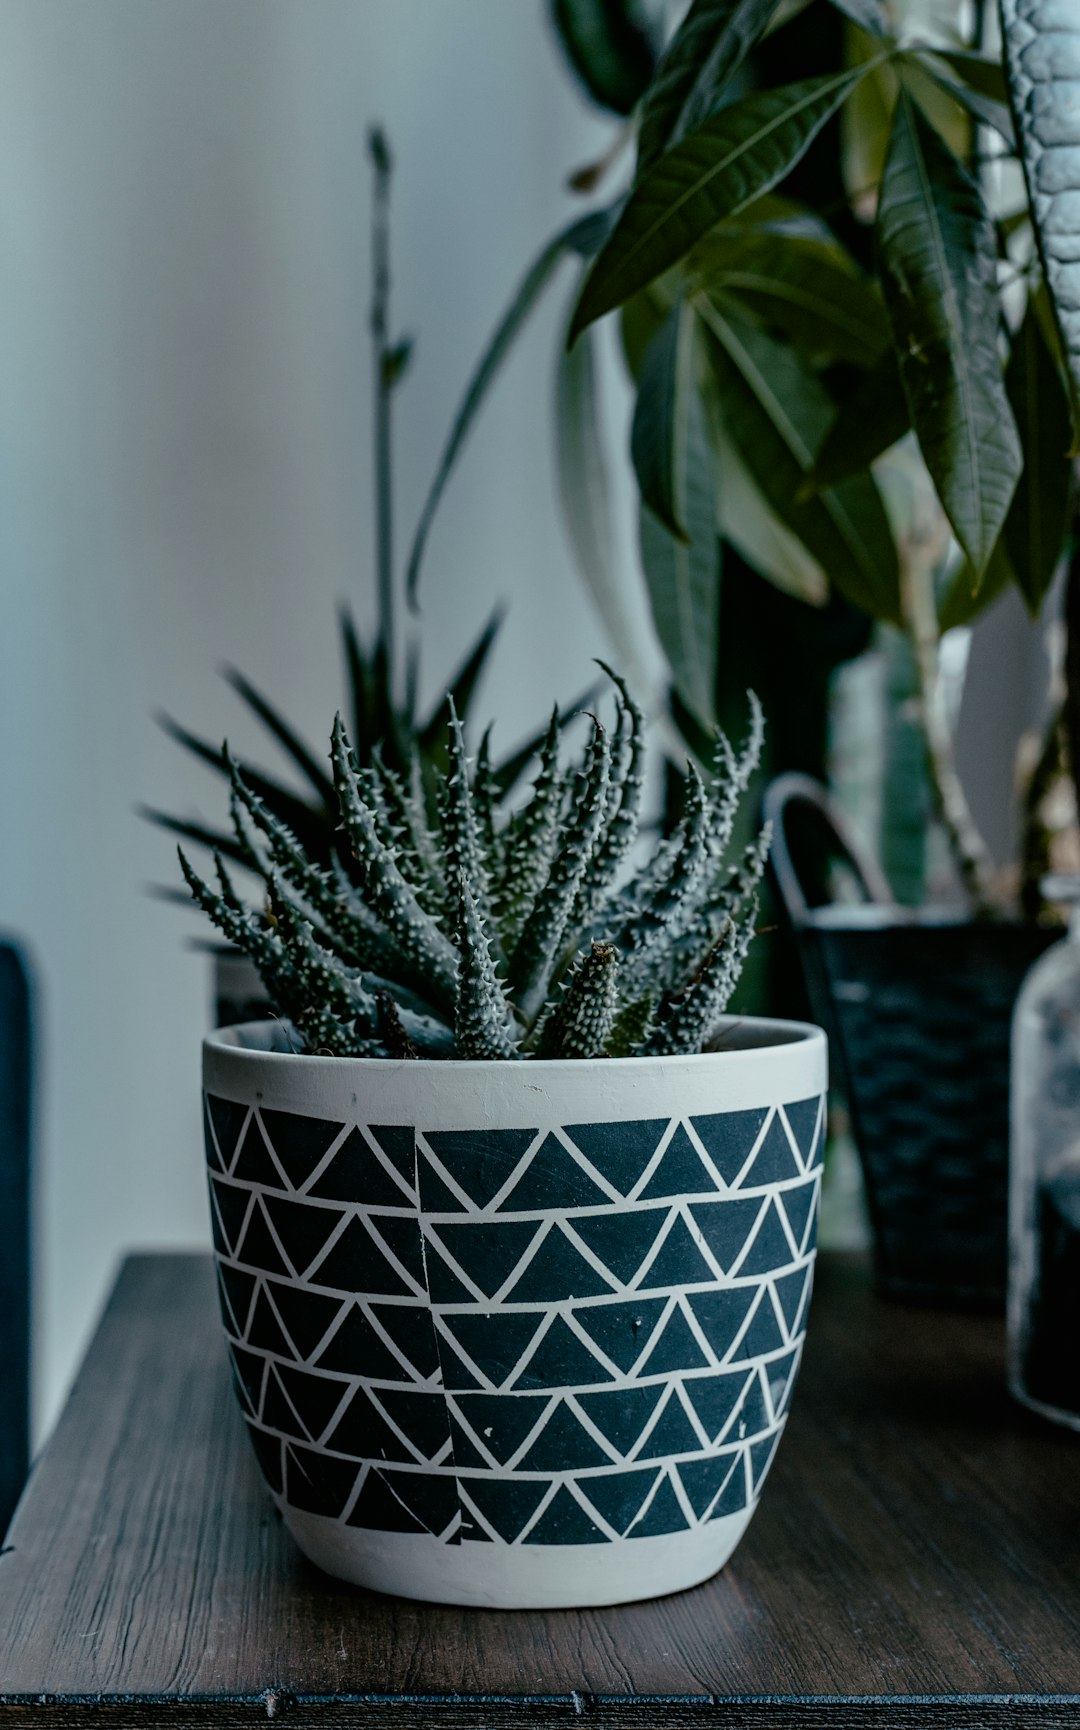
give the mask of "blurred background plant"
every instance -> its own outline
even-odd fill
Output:
[[[1038,879],[1049,858],[1066,864],[1076,848],[1063,678],[1055,679],[1046,730],[1022,764],[1024,859],[996,871],[972,815],[953,755],[968,626],[1012,586],[1036,618],[1075,539],[1074,414],[1080,380],[1080,332],[1069,314],[1067,202],[1040,195],[1038,157],[1065,125],[1053,81],[1054,21],[1022,0],[1003,0],[1008,54],[1002,53],[999,16],[978,0],[695,0],[664,47],[664,6],[643,0],[552,0],[551,15],[575,77],[617,123],[610,149],[571,179],[582,195],[615,181],[635,144],[633,176],[593,216],[550,241],[523,280],[471,382],[408,561],[414,597],[428,528],[465,430],[561,257],[583,258],[557,365],[556,454],[568,529],[581,570],[615,643],[620,643],[627,581],[614,566],[598,399],[597,320],[614,313],[636,396],[630,450],[640,494],[640,562],[667,668],[669,718],[698,757],[748,682],[761,693],[771,724],[765,775],[796,768],[825,779],[878,736],[877,848],[898,900],[916,904],[957,879],[976,914],[1017,906],[1039,915]],[[1066,195],[1071,165],[1058,153],[1053,186]]]
[[[436,815],[438,791],[448,772],[447,740],[451,713],[467,721],[501,622],[501,611],[494,612],[460,666],[448,677],[431,711],[420,711],[420,633],[415,619],[402,631],[399,576],[395,566],[393,413],[396,395],[407,374],[414,347],[413,338],[394,334],[391,319],[390,199],[393,163],[388,140],[377,126],[367,138],[372,175],[372,286],[370,316],[373,391],[373,525],[376,628],[371,642],[363,641],[348,605],[340,611],[340,632],[353,751],[361,769],[409,781],[431,819]],[[326,756],[313,750],[281,711],[236,668],[227,668],[224,676],[299,773],[302,791],[245,762],[241,765],[246,784],[274,817],[287,825],[312,860],[324,867],[336,859],[351,873],[354,861],[339,832],[340,815]],[[148,807],[143,814],[164,827],[248,867],[251,863],[233,832]],[[489,762],[487,735],[481,748],[484,768],[498,800],[514,787],[544,736],[543,729],[499,763]],[[179,744],[216,770],[228,786],[231,770],[223,748],[164,715],[160,724]]]

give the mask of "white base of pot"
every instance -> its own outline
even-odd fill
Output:
[[[539,1609],[597,1607],[643,1600],[690,1588],[711,1577],[725,1564],[740,1540],[757,1504],[690,1531],[589,1545],[502,1545],[474,1542],[451,1545],[425,1534],[394,1534],[343,1527],[338,1521],[283,1506],[283,1519],[303,1553],[325,1572],[359,1586],[389,1594],[432,1602],[501,1609]]]

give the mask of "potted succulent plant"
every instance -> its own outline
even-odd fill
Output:
[[[562,762],[563,723],[553,714],[530,800],[507,817],[451,713],[448,772],[433,822],[406,778],[359,766],[339,716],[334,728],[331,773],[355,872],[318,865],[230,763],[236,845],[265,888],[264,908],[245,906],[220,855],[214,889],[181,857],[189,888],[222,933],[255,960],[282,1020],[224,1029],[205,1041],[206,1144],[222,1311],[241,1404],[264,1474],[301,1549],[327,1571],[378,1589],[442,1601],[510,1607],[603,1604],[693,1585],[722,1566],[750,1519],[782,1429],[800,1357],[812,1274],[827,1061],[823,1033],[806,1025],[723,1016],[752,937],[767,836],[728,861],[735,814],[761,745],[760,711],[741,752],[717,736],[713,772],[688,771],[686,807],[674,832],[633,870],[644,764],[642,715],[620,679],[610,734],[594,718],[581,760]]]

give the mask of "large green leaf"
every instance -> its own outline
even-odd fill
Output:
[[[804,235],[746,231],[728,234],[726,225],[720,225],[691,256],[691,279],[698,286],[733,293],[753,316],[782,332],[813,355],[871,367],[890,343],[890,328],[880,293],[839,244]]]
[[[639,131],[637,176],[641,177],[657,158],[697,127],[763,32],[780,0],[695,0],[664,54],[654,76],[643,107]]]
[[[705,414],[699,395],[688,381],[676,402],[678,462],[676,466],[674,504],[678,520],[686,525],[685,540],[676,539],[643,502],[640,516],[640,548],[653,617],[680,698],[697,718],[708,725],[714,720],[720,562],[714,466]],[[685,327],[693,330],[688,313]]]
[[[976,83],[968,82],[953,62],[964,68],[966,58],[956,54],[949,56],[921,52],[900,55],[899,61],[905,81],[916,97],[926,106],[920,86],[921,81],[930,80],[937,89],[944,92],[972,118],[994,129],[1011,146],[1015,145],[1014,128],[1007,102],[990,96]],[[979,69],[976,77],[981,81],[982,69],[991,64],[975,56],[969,56]]]
[[[998,346],[1000,316],[994,231],[975,183],[909,97],[903,93],[898,101],[880,195],[878,217],[880,272],[911,416],[925,460],[951,524],[977,575],[985,568],[1004,521],[1022,463],[1019,441],[1005,388]]]
[[[619,665],[626,676],[642,684],[639,654],[626,609],[624,575],[617,564],[608,474],[600,422],[597,389],[597,338],[591,331],[571,349],[562,345],[556,377],[556,465],[559,493],[569,540],[581,575],[610,640]]]
[[[1000,0],[1006,72],[1039,250],[1067,367],[1074,424],[1074,452],[1080,442],[1080,99],[1080,8],[1071,0]]]
[[[699,303],[702,318],[716,339],[713,356],[722,411],[732,437],[754,479],[775,512],[800,539],[831,581],[849,600],[876,618],[899,622],[901,612],[897,553],[883,502],[869,472],[807,496],[804,489],[818,447],[833,417],[833,404],[819,378],[794,350],[712,303]]]
[[[834,484],[866,468],[901,438],[910,429],[910,417],[895,352],[890,346],[879,358],[876,364],[861,377],[850,395],[842,402],[817,453],[807,484],[809,491]]]
[[[945,62],[964,83],[991,101],[1008,106],[1008,89],[1004,69],[1000,60],[968,50],[935,47],[932,51],[935,58]]]
[[[776,588],[811,605],[820,606],[828,600],[829,586],[825,572],[799,537],[777,515],[749,471],[724,419],[714,379],[706,392],[706,404],[710,411],[710,428],[716,463],[718,494],[718,525],[722,536],[752,568]]]
[[[486,395],[521,330],[562,260],[568,256],[591,256],[601,244],[610,224],[607,212],[598,212],[579,219],[562,230],[545,246],[523,278],[480,359],[455,416],[417,526],[407,566],[407,592],[411,603],[415,600],[421,562],[430,526],[450,475]]]
[[[550,0],[554,26],[572,67],[592,100],[618,114],[629,116],[649,86],[656,60],[655,20],[639,0]]]
[[[680,515],[681,478],[687,459],[686,441],[688,432],[689,400],[694,395],[693,372],[694,330],[693,314],[684,301],[674,306],[648,347],[642,367],[631,431],[631,453],[642,501],[674,538],[685,542],[688,537]]]
[[[1015,574],[1001,538],[996,545],[981,579],[977,579],[969,561],[959,558],[954,568],[945,573],[940,583],[936,602],[939,628],[941,632],[971,623],[995,601],[1015,582]]]
[[[1033,617],[1037,615],[1063,553],[1070,523],[1072,495],[1072,466],[1069,455],[1072,432],[1070,405],[1057,363],[1047,346],[1034,297],[1014,341],[1006,376],[1006,385],[1021,437],[1025,463],[1005,522],[1003,537],[1017,584]]]
[[[781,181],[867,70],[862,66],[753,95],[724,109],[660,158],[637,184],[586,279],[570,328],[571,342],[588,325],[682,259],[715,223],[734,213]]]
[[[834,6],[851,21],[872,36],[883,38],[890,34],[888,15],[879,0],[833,0]]]

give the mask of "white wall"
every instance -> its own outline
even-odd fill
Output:
[[[318,740],[327,730],[339,688],[333,606],[346,593],[371,617],[366,124],[382,118],[396,147],[396,315],[420,340],[400,412],[400,512],[411,523],[456,397],[493,319],[540,241],[575,208],[561,182],[610,137],[565,76],[538,0],[68,0],[0,0],[0,532],[3,575],[0,652],[0,923],[29,939],[41,989],[36,1327],[38,1429],[53,1416],[121,1252],[129,1246],[206,1243],[197,1100],[198,1043],[208,1015],[207,964],[182,946],[195,921],[147,896],[146,884],[174,876],[170,842],[132,815],[139,799],[216,816],[216,784],[159,734],[149,718],[158,706],[245,749],[258,739],[215,670],[237,662]],[[508,747],[555,695],[567,699],[585,684],[604,639],[573,574],[556,507],[549,452],[554,301],[517,355],[454,485],[432,542],[427,591],[428,689],[464,651],[498,596],[514,600],[486,698]]]

